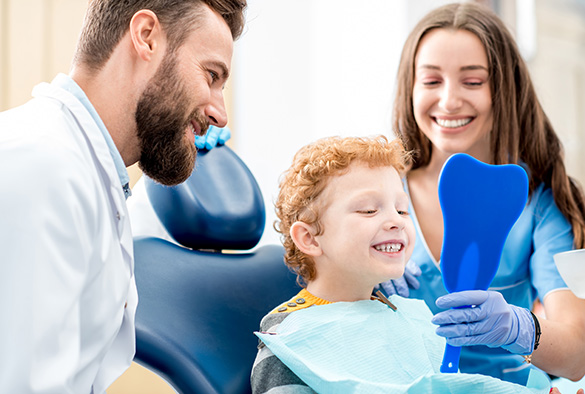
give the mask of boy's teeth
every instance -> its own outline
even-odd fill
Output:
[[[384,252],[399,252],[402,246],[400,243],[394,243],[392,244],[384,244],[375,246],[375,249]]]
[[[436,118],[436,122],[442,127],[450,128],[454,128],[461,127],[471,122],[472,118],[459,119],[453,120],[449,120]]]

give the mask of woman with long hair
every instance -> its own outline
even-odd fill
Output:
[[[438,334],[446,337],[449,344],[463,346],[460,367],[462,372],[487,374],[525,385],[530,362],[550,374],[578,381],[585,373],[585,300],[580,300],[569,290],[559,274],[553,260],[554,254],[575,248],[585,248],[585,200],[581,187],[566,174],[561,143],[538,100],[526,66],[511,35],[501,20],[488,8],[469,2],[444,6],[432,11],[417,24],[405,43],[399,67],[394,108],[394,129],[412,155],[411,166],[405,178],[417,234],[417,243],[411,260],[419,277],[420,287],[410,289],[410,296],[424,299],[433,312]],[[449,156],[461,151],[489,164],[515,163],[524,167],[529,177],[529,201],[506,241],[498,272],[489,291],[455,293],[445,297],[439,263],[443,238],[443,219],[438,196],[438,178],[442,167]],[[537,298],[543,303],[546,318],[533,316],[530,309]]]

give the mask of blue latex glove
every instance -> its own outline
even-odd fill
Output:
[[[417,289],[421,286],[417,278],[417,277],[421,275],[421,269],[413,260],[409,260],[405,267],[404,273],[402,277],[395,279],[391,279],[376,286],[377,290],[381,287],[387,296],[397,294],[406,298],[410,296],[409,288]]]
[[[437,313],[431,321],[439,326],[436,330],[437,334],[446,338],[448,344],[455,346],[486,345],[490,347],[501,347],[513,353],[520,354],[531,354],[533,350],[535,330],[534,321],[529,310],[508,304],[499,292],[478,290],[470,290],[448,294],[437,299],[435,304],[441,308],[458,308]]]
[[[231,132],[228,127],[221,128],[211,125],[204,136],[195,135],[195,144],[198,149],[205,149],[210,150],[216,146],[225,144],[231,137]]]

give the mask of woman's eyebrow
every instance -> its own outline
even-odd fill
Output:
[[[459,69],[462,71],[475,70],[483,70],[488,71],[488,67],[481,65],[465,65],[467,66],[463,66]],[[434,70],[441,70],[441,67],[437,66],[438,65],[426,64],[422,64],[417,67],[417,68]]]
[[[488,71],[488,68],[482,65],[467,65],[469,66],[464,66],[460,68],[461,71],[476,70],[481,70]]]
[[[424,64],[417,66],[417,68],[428,69],[434,70],[438,70],[442,69],[440,67],[436,65],[427,64]]]

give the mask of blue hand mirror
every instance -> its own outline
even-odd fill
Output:
[[[444,221],[444,233],[440,264],[445,288],[449,293],[467,290],[487,290],[497,271],[505,241],[512,227],[522,212],[527,200],[528,192],[528,178],[523,168],[515,164],[497,165],[485,164],[466,154],[460,153],[451,156],[445,163],[439,177],[438,193]],[[461,348],[447,344],[440,372],[457,372]]]

